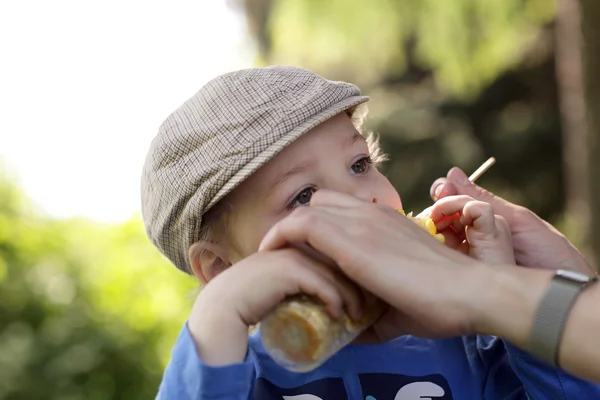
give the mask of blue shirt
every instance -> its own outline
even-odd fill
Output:
[[[549,366],[499,338],[484,336],[471,336],[442,340],[429,340],[406,335],[384,344],[347,346],[314,371],[302,374],[290,372],[277,365],[265,352],[258,333],[251,335],[246,360],[242,363],[219,367],[208,366],[199,359],[186,323],[174,347],[171,360],[164,374],[157,399],[198,400],[347,400],[477,400],[481,399],[492,400],[585,400],[600,399],[600,386],[574,377],[563,371]]]

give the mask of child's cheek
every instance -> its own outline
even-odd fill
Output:
[[[250,227],[247,231],[246,239],[245,242],[246,256],[256,253],[258,250],[261,242],[272,226],[282,218],[265,217],[264,218],[256,220]]]
[[[263,238],[266,234],[268,230],[268,226],[263,226],[261,220],[252,216],[248,216],[248,218],[239,218],[229,231],[230,245],[231,250],[239,260],[238,261],[251,255],[257,252],[260,244]]]

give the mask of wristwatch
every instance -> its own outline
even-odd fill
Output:
[[[589,285],[598,281],[598,275],[590,276],[575,271],[559,269],[555,273],[547,290],[538,307],[530,335],[528,348],[530,353],[551,365],[559,367],[558,355],[564,327],[572,307],[578,295]]]

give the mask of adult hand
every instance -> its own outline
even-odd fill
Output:
[[[347,276],[394,308],[375,325],[376,330],[384,324],[388,328],[395,328],[396,332],[387,331],[388,338],[401,334],[438,338],[477,334],[496,336],[526,350],[535,314],[553,276],[552,271],[535,268],[526,268],[508,265],[494,266],[486,265],[444,245],[396,211],[377,204],[366,203],[346,195],[320,190],[312,196],[311,206],[298,209],[272,227],[263,240],[260,250],[270,250],[302,243],[307,244],[336,263]],[[565,370],[583,378],[600,381],[600,354],[593,345],[600,325],[595,306],[600,298],[600,286],[595,285],[581,295],[570,316],[564,334],[559,359]]]
[[[528,209],[511,203],[497,196],[469,181],[467,175],[460,169],[455,167],[450,170],[446,178],[436,179],[431,188],[431,196],[434,201],[453,195],[466,195],[478,200],[489,203],[494,208],[494,213],[503,217],[508,223],[512,234],[516,263],[523,266],[530,266],[553,270],[563,268],[577,270],[586,274],[593,273],[593,269],[580,252],[557,230]]]
[[[486,287],[486,280],[481,278],[489,269],[479,262],[441,244],[422,229],[395,210],[382,205],[367,203],[347,195],[319,189],[313,196],[310,207],[299,208],[272,227],[263,240],[260,250],[272,250],[305,242],[332,260],[351,279],[399,311],[385,316],[378,325],[390,336],[398,333],[397,328],[402,326],[402,333],[431,337],[447,337],[473,333],[474,315],[473,310]]]

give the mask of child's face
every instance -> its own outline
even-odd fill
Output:
[[[297,140],[262,167],[230,194],[228,198],[233,208],[233,215],[229,222],[228,235],[235,245],[229,256],[231,262],[235,262],[256,252],[262,239],[272,225],[289,214],[296,208],[308,205],[312,194],[318,189],[328,189],[352,195],[366,201],[381,203],[397,209],[402,207],[400,197],[389,181],[370,163],[368,147],[364,137],[360,135],[346,114],[342,113],[311,130]]]

